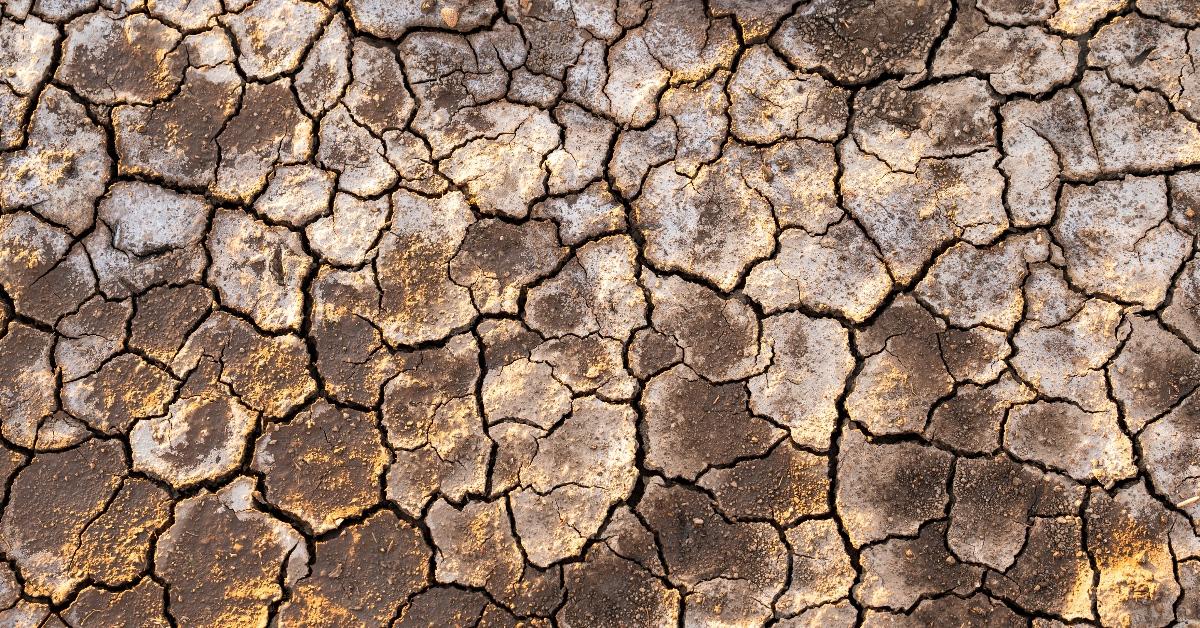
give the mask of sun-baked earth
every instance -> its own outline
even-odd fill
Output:
[[[698,626],[1200,626],[1200,115],[1200,0],[21,0],[0,0],[0,627]]]

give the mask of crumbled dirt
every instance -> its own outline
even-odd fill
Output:
[[[0,627],[688,626],[1100,626],[1122,628],[1200,625],[1200,0],[99,0],[3,0],[0,16]]]

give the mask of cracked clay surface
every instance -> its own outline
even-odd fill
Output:
[[[0,0],[0,626],[12,628],[495,627],[1200,627],[1200,0]]]

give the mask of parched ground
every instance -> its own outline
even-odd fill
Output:
[[[1200,623],[1200,265],[1195,256],[1200,199],[1200,0],[575,0],[2,0],[0,41],[0,626],[142,627],[365,626],[1162,626]]]

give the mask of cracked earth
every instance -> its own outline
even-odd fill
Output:
[[[0,626],[929,626],[1200,625],[1200,163],[1200,0],[805,0],[794,5],[746,0],[2,0],[0,43]]]

